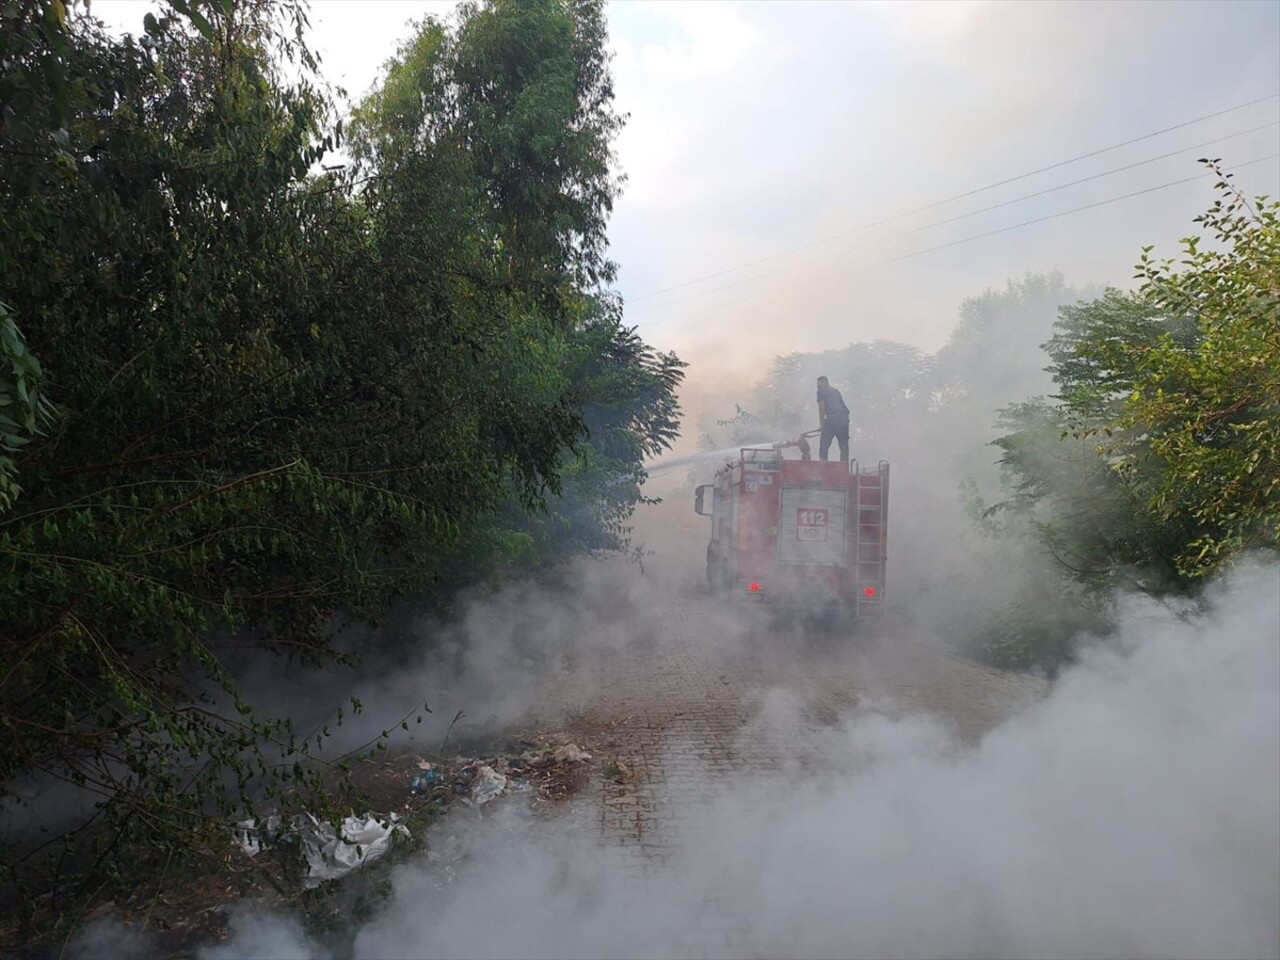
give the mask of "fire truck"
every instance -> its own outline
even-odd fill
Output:
[[[813,433],[765,447],[744,447],[714,475],[713,482],[695,488],[695,512],[711,518],[711,536],[707,551],[707,579],[712,591],[727,594],[734,602],[759,603],[814,612],[843,608],[858,621],[881,617],[884,601],[889,464],[883,460],[873,467],[812,460],[808,440]]]

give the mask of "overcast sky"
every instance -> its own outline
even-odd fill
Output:
[[[1080,2],[800,3],[618,0],[608,6],[618,107],[631,118],[616,148],[627,186],[613,216],[610,238],[630,319],[650,341],[695,360],[693,373],[745,376],[778,352],[836,347],[882,337],[934,349],[947,337],[961,299],[1031,270],[1061,269],[1071,282],[1128,284],[1141,244],[1169,253],[1213,197],[1194,160],[1208,154],[1242,165],[1236,179],[1249,193],[1280,193],[1280,99],[1270,99],[913,214],[910,210],[1280,92],[1280,2]],[[368,88],[414,17],[451,11],[453,3],[400,0],[315,0],[313,45],[323,54],[326,77],[357,95]],[[137,30],[150,4],[142,0],[93,0],[92,11],[116,27]],[[1196,180],[978,239],[968,238],[1189,177]],[[1133,168],[1023,200],[1018,198],[1133,164]]]

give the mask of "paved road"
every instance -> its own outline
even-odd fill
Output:
[[[699,528],[675,526],[678,536],[664,538],[666,549],[646,561],[643,572],[620,561],[591,572],[599,585],[585,587],[607,597],[615,622],[611,636],[595,650],[585,637],[582,651],[554,681],[544,698],[568,713],[568,730],[596,751],[591,790],[603,841],[629,848],[647,863],[662,864],[672,854],[678,828],[710,797],[723,794],[721,779],[793,774],[822,763],[822,738],[861,712],[932,715],[950,727],[961,741],[974,742],[1016,704],[1041,693],[1042,685],[1034,679],[993,670],[957,656],[942,642],[898,631],[890,625],[870,636],[838,629],[818,635],[770,622],[760,611],[734,612],[707,593],[701,581]]]
[[[770,827],[796,809],[791,805],[827,783],[857,775],[859,763],[848,726],[864,713],[935,716],[963,741],[974,742],[1017,703],[1042,693],[1035,681],[987,669],[951,654],[943,643],[889,626],[879,634],[856,636],[838,628],[818,636],[723,606],[704,589],[701,566],[705,529],[685,523],[680,503],[666,514],[651,510],[659,535],[644,538],[656,552],[640,568],[623,560],[581,563],[566,583],[516,595],[476,620],[472,632],[495,641],[484,663],[526,665],[503,676],[521,692],[518,724],[582,744],[593,753],[575,802],[539,808],[552,816],[532,816],[515,798],[468,815],[459,809],[439,824],[426,859],[441,866],[426,882],[408,881],[362,947],[364,955],[400,955],[415,950],[447,956],[769,956],[805,951],[792,934],[794,907],[752,887],[755,881],[804,874],[803,858],[823,854],[823,831],[840,823],[839,810],[815,833],[802,833],[768,846]],[[507,640],[526,640],[530,654],[507,651]],[[829,953],[819,936],[807,952]],[[521,685],[531,674],[544,678],[527,690]],[[720,872],[728,852],[736,866]]]

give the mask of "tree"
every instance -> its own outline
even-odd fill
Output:
[[[1151,350],[1165,336],[1187,337],[1186,324],[1168,321],[1141,295],[1110,290],[1091,302],[1062,307],[1054,336],[1044,345],[1058,392],[1052,399],[1034,398],[1002,409],[998,426],[1004,432],[993,444],[1003,452],[1000,461],[1008,495],[985,513],[988,521],[1001,514],[1010,521],[1003,531],[1014,534],[1021,525],[1041,542],[1070,578],[1092,591],[1108,591],[1119,585],[1152,593],[1164,592],[1178,584],[1175,557],[1186,533],[1178,517],[1157,518],[1147,508],[1153,476],[1150,463],[1117,469],[1121,461],[1106,454],[1099,439],[1133,442],[1139,438],[1120,423],[1126,397],[1134,387],[1136,372],[1111,351],[1117,343],[1128,343],[1133,351]]]
[[[598,288],[613,272],[603,253],[604,225],[617,185],[609,173],[610,142],[620,123],[610,107],[611,90],[602,43],[603,15],[597,3],[521,1],[462,6],[456,31],[428,17],[388,61],[384,81],[356,108],[351,133],[365,186],[361,196],[377,223],[377,254],[395,265],[384,272],[396,280],[370,293],[406,325],[406,337],[426,312],[448,301],[456,312],[435,368],[450,394],[469,398],[449,422],[461,449],[506,451],[531,468],[518,475],[548,482],[547,496],[532,488],[467,530],[468,557],[452,557],[449,566],[470,576],[486,555],[474,545],[487,544],[506,561],[545,559],[572,550],[621,545],[624,520],[639,501],[643,459],[671,441],[679,412],[674,397],[682,365],[673,357],[659,355],[620,325],[620,307]],[[468,474],[468,487],[498,504],[509,494],[506,475],[496,470],[484,480]],[[442,232],[456,229],[466,242],[445,245],[452,259],[431,266]],[[437,291],[441,276],[470,291],[466,299],[444,297]],[[470,432],[461,424],[482,410],[491,423],[484,433]]]
[[[1231,183],[1216,161],[1207,161],[1218,179],[1219,200],[1196,222],[1207,228],[1217,248],[1203,247],[1196,236],[1184,240],[1184,257],[1177,270],[1171,261],[1153,262],[1145,250],[1140,266],[1144,297],[1165,315],[1193,328],[1191,337],[1167,331],[1149,351],[1133,338],[1120,341],[1118,362],[1137,372],[1118,425],[1143,439],[1138,443],[1107,444],[1110,454],[1121,458],[1119,469],[1132,474],[1154,465],[1158,473],[1148,503],[1153,513],[1166,521],[1186,517],[1192,522],[1175,560],[1180,575],[1203,579],[1246,550],[1280,550],[1280,204],[1260,197],[1255,209]]]
[[[685,364],[673,354],[659,352],[643,341],[634,329],[622,325],[619,306],[614,300],[593,299],[588,318],[574,336],[570,375],[574,384],[575,404],[584,416],[585,439],[565,465],[563,491],[547,501],[547,514],[530,517],[540,557],[555,559],[585,551],[626,549],[630,545],[628,521],[637,503],[652,503],[640,492],[646,477],[643,462],[667,450],[678,435],[680,413],[675,393],[683,379]]]
[[[610,174],[613,140],[623,121],[612,111],[612,82],[608,71],[603,6],[598,0],[500,0],[481,4],[465,3],[458,12],[464,23],[450,54],[455,97],[450,118],[456,136],[473,150],[477,171],[485,183],[509,277],[515,282],[534,283],[538,295],[553,306],[569,287],[590,288],[613,279],[614,267],[605,257],[605,222],[618,186]]]
[[[12,104],[32,80],[22,62],[54,63],[37,75],[55,94],[27,96],[22,127],[6,125],[0,152],[0,209],[8,226],[0,243],[0,297],[21,320],[59,414],[47,434],[24,444],[16,460],[27,490],[0,519],[0,638],[7,667],[0,681],[0,782],[6,795],[29,776],[66,782],[98,800],[95,841],[103,851],[134,839],[157,855],[184,849],[245,799],[291,789],[309,776],[300,764],[310,748],[282,724],[250,714],[218,656],[227,636],[321,657],[334,608],[371,609],[416,577],[403,572],[405,546],[444,529],[438,516],[390,490],[353,482],[319,455],[354,447],[353,433],[300,430],[339,401],[334,371],[330,265],[360,240],[345,200],[305,174],[324,148],[324,105],[309,87],[283,87],[265,49],[277,26],[264,7],[221,5],[196,27],[191,17],[148,16],[145,36],[113,41],[85,17],[60,32],[33,18],[21,56],[4,67]],[[12,874],[41,863],[6,855]]]
[[[21,492],[15,458],[28,444],[54,423],[56,416],[54,405],[42,390],[43,373],[38,361],[31,353],[7,306],[0,302],[0,364],[4,364],[0,382],[0,515],[10,508]]]
[[[1077,582],[1098,593],[1120,584],[1152,594],[1195,593],[1202,580],[1248,550],[1280,550],[1280,233],[1277,229],[1277,204],[1262,198],[1252,207],[1212,161],[1221,198],[1197,222],[1210,230],[1210,248],[1198,237],[1186,237],[1182,262],[1153,261],[1147,247],[1138,267],[1143,284],[1131,295],[1112,290],[1091,302],[1064,309],[1046,350],[1058,392],[1052,401],[1033,401],[1006,408],[1000,446],[1010,496],[990,510],[1022,518]]]
[[[392,603],[484,577],[533,547],[535,518],[570,476],[587,505],[571,547],[615,545],[619,519],[639,499],[640,460],[674,435],[679,361],[647,348],[604,302],[603,220],[612,194],[607,141],[613,129],[599,5],[553,1],[466,6],[455,30],[428,23],[411,41],[353,125],[360,171],[309,172],[342,135],[297,37],[305,18],[297,5],[180,3],[146,17],[143,36],[111,39],[88,16],[59,20],[56,3],[27,2],[5,20],[0,157],[0,351],[13,369],[0,422],[12,465],[0,464],[8,508],[0,516],[0,796],[31,776],[70,783],[95,799],[92,836],[100,857],[127,844],[139,866],[225,839],[225,817],[265,797],[293,804],[321,802],[313,741],[245,702],[224,662],[227,649],[254,644],[279,657],[329,661],[335,622],[382,619]],[[546,70],[520,58],[521,29],[541,30],[533,51]],[[5,850],[14,881],[38,862]],[[510,49],[524,72],[483,61]],[[287,81],[281,57],[302,65],[303,80]]]
[[[1043,368],[1042,344],[1052,333],[1060,307],[1079,301],[1083,292],[1068,284],[1059,272],[1041,274],[1027,273],[1021,280],[1010,280],[1003,289],[991,289],[962,301],[956,326],[937,355],[930,384],[939,401],[968,415],[982,415],[991,426],[991,413],[1011,397],[1024,397],[1042,393],[1052,385]]]

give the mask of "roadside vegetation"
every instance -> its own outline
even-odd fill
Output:
[[[46,835],[5,837],[3,910],[27,923],[143,874],[218,855],[228,819],[264,802],[321,810],[334,770],[312,760],[319,738],[259,714],[240,694],[224,657],[247,646],[311,664],[332,659],[337,625],[381,622],[396,603],[444,604],[458,589],[588,550],[626,548],[628,515],[641,500],[642,462],[676,437],[682,362],[650,347],[622,322],[604,230],[618,186],[611,145],[622,121],[613,109],[601,3],[590,0],[464,3],[448,24],[426,19],[399,47],[376,90],[344,117],[305,43],[306,8],[297,3],[168,1],[137,36],[110,37],[85,7],[56,0],[19,0],[0,11],[0,448],[0,800],[11,812],[61,786],[65,813]]]

